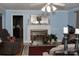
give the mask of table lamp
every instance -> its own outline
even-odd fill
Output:
[[[68,37],[68,27],[64,27],[63,29],[64,37],[64,54],[67,55],[68,53],[68,43],[67,45]]]

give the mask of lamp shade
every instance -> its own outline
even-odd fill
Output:
[[[56,11],[58,9],[54,6],[52,6],[53,11]]]
[[[79,34],[79,29],[77,29],[79,28],[75,29],[75,34]]]
[[[44,6],[41,10],[44,12],[45,12],[45,8]]]
[[[66,34],[68,34],[68,27],[64,27],[63,29],[63,33]]]
[[[46,10],[47,8],[47,12],[51,12],[51,7],[49,6],[47,6]]]

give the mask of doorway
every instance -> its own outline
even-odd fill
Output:
[[[15,37],[19,47],[19,49],[17,50],[19,55],[20,53],[21,55],[23,48],[23,16],[21,15],[13,15],[13,36]]]
[[[2,15],[0,15],[0,28],[2,28]]]

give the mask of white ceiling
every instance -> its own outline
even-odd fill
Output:
[[[46,3],[0,3],[0,8],[6,9],[17,10],[41,10],[41,9],[44,5]],[[60,10],[68,10],[74,8],[79,7],[79,3],[65,3],[66,5],[62,7],[58,6],[55,6]]]

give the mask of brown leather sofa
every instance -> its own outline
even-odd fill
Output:
[[[16,38],[12,37],[11,38],[7,30],[6,29],[2,29],[2,31],[0,31],[0,37],[2,41],[0,44],[0,55],[15,55],[20,52],[20,46],[18,41],[16,41]]]

